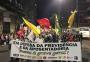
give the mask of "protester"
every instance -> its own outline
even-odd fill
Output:
[[[28,38],[30,42],[34,42],[35,35],[34,34],[32,30],[30,33],[29,31],[29,35],[28,33],[27,38]]]
[[[7,45],[9,45],[9,40],[10,42],[9,35],[10,34],[6,34],[5,37],[6,46]]]
[[[1,45],[3,46],[5,41],[5,37],[4,34],[1,34]]]
[[[64,32],[61,37],[61,42],[67,42],[67,34],[68,33]]]
[[[82,42],[82,37],[83,37],[81,32],[79,35],[79,41]]]
[[[1,33],[0,36],[0,47],[2,44],[1,37]]]
[[[74,37],[72,33],[68,33],[67,38],[68,36],[68,42],[73,42],[74,41]]]

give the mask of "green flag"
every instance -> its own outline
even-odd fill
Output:
[[[58,17],[56,13],[55,16],[55,28],[56,34],[61,34],[62,30],[61,26],[59,24]]]

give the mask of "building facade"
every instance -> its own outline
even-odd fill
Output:
[[[12,33],[13,32],[14,34],[16,25],[15,16],[14,18],[15,14],[12,14],[14,13],[7,11],[9,10],[4,9],[4,11],[1,7],[0,10],[0,34],[5,33]]]
[[[79,11],[78,16],[78,20],[79,18],[78,23],[79,26],[90,27],[90,17],[89,19],[90,15],[89,12],[90,14],[90,0],[78,0],[78,13]]]

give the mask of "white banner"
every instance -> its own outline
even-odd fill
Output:
[[[13,40],[12,42],[11,51],[11,55],[10,56],[12,57],[25,59],[36,60],[57,60],[72,61],[81,61],[81,46],[80,42],[70,42],[56,43],[31,43],[23,41],[19,41]]]

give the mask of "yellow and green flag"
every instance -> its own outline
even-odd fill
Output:
[[[56,13],[55,16],[55,28],[56,34],[61,34],[62,30],[61,26],[59,24],[58,17]]]

